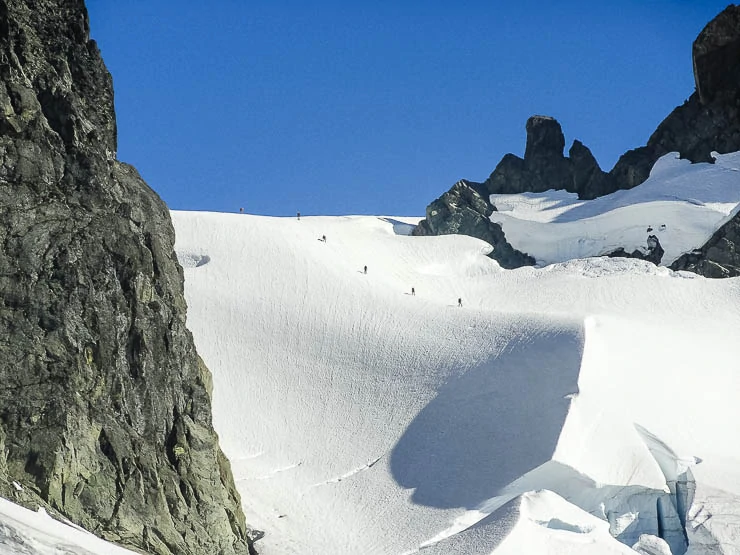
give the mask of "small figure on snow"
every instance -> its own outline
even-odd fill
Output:
[[[411,289],[411,295],[414,296],[415,296],[415,289],[413,286]]]
[[[301,221],[300,220],[300,217],[301,215],[299,211],[297,213],[297,220]]]
[[[653,231],[652,225],[651,227],[650,224],[647,228],[647,232],[649,233]]]
[[[239,209],[240,214],[243,214],[244,213],[244,209],[245,208],[241,207]]]
[[[462,307],[463,306],[462,302],[462,298],[458,298],[458,307]]]
[[[322,235],[322,241],[325,242],[326,242],[326,235]]]
[[[364,268],[364,274],[367,274],[367,265],[365,265]]]

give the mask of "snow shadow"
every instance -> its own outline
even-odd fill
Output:
[[[398,235],[402,235],[409,236],[416,225],[406,223],[395,219],[386,217],[382,217],[381,220],[392,224],[393,228],[394,234]]]
[[[435,398],[416,416],[392,450],[390,464],[393,477],[403,487],[413,489],[412,499],[414,503],[441,508],[463,507],[474,509],[516,479],[551,459],[570,405],[570,395],[576,393],[583,346],[583,333],[574,329],[524,337],[513,340],[499,355],[453,379],[442,387]]]

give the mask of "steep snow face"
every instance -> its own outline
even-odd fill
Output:
[[[703,246],[715,231],[740,210],[740,153],[720,155],[715,153],[716,164],[692,164],[673,153],[666,155],[656,162],[647,181],[637,187],[588,201],[578,200],[577,195],[563,191],[506,195],[491,195],[490,199],[499,211],[492,213],[491,220],[501,225],[507,239],[514,247],[531,255],[542,265],[581,258],[605,255],[621,247],[628,252],[646,248],[648,235],[656,235],[665,251],[661,264],[668,266],[682,254]]]
[[[713,281],[630,259],[576,259],[547,267],[503,271],[486,255],[491,246],[465,236],[407,237],[413,218],[331,217],[275,218],[230,214],[173,212],[179,258],[184,262],[190,329],[214,379],[214,424],[233,469],[250,524],[266,532],[258,547],[266,555],[302,553],[396,555],[410,553],[629,553],[631,546],[656,546],[693,554],[740,550],[736,527],[740,517],[716,517],[740,505],[740,405],[736,402],[740,381],[736,368],[740,305],[740,279]],[[654,223],[670,223],[676,234],[681,224],[655,203]]]

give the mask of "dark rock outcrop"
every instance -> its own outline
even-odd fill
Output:
[[[527,139],[524,160],[512,154],[506,154],[483,185],[484,190],[489,194],[510,194],[526,192],[542,192],[553,189],[577,193],[581,199],[592,199],[615,190],[610,175],[602,171],[590,150],[577,139],[571,146],[567,157],[563,154],[565,141],[560,124],[554,118],[546,116],[532,116],[526,123]]]
[[[701,32],[693,44],[692,51],[693,67],[697,94],[701,103],[706,104],[710,102],[720,90],[737,88],[740,66],[740,13],[738,6],[730,5],[707,25]]]
[[[89,40],[88,16],[82,0],[0,0],[0,331],[0,495],[31,507],[42,505],[105,538],[141,550],[158,554],[244,554],[249,550],[244,519],[228,462],[219,448],[211,422],[208,371],[200,360],[185,322],[182,270],[173,252],[174,233],[166,206],[130,166],[116,162],[116,127],[111,80],[94,41]]]
[[[564,138],[560,125],[555,119],[547,116],[533,116],[526,122],[527,144],[524,160],[510,153],[505,155],[482,186],[488,194],[513,194],[525,192],[542,192],[553,189],[576,193],[580,199],[590,200],[619,190],[632,188],[646,180],[655,161],[666,152],[655,147],[642,147],[629,151],[621,156],[614,168],[608,173],[602,170],[590,150],[580,140],[575,140],[569,150],[567,158],[563,153]]]
[[[589,149],[579,141],[575,141],[569,151],[569,157],[563,156],[565,141],[560,124],[553,118],[546,116],[532,116],[526,123],[527,136],[525,154],[523,159],[511,154],[506,154],[483,185],[483,189],[489,194],[509,194],[527,192],[542,192],[552,189],[562,189],[579,194],[579,198],[592,198],[601,194],[606,185],[605,176]]]
[[[740,212],[715,233],[703,247],[692,252],[684,254],[671,264],[670,268],[674,270],[687,270],[711,278],[717,278],[736,277],[740,276]]]
[[[612,188],[610,176],[602,171],[595,158],[589,149],[579,141],[575,140],[569,150],[570,170],[570,179],[572,183],[572,191],[578,194],[580,198],[595,198],[604,194]]]
[[[657,236],[655,235],[649,235],[647,239],[647,246],[644,250],[636,249],[630,253],[626,252],[624,248],[620,248],[606,255],[611,257],[634,258],[647,261],[657,265],[660,263],[665,252]]]
[[[411,233],[416,236],[458,234],[463,234],[482,239],[494,247],[489,256],[495,260],[504,268],[511,269],[535,263],[535,259],[530,256],[515,249],[508,243],[500,226],[489,219],[494,209],[488,201],[479,193],[480,184],[461,180],[448,191],[426,208],[426,217]]]
[[[533,116],[526,122],[526,129],[527,137],[524,160],[524,169],[545,183],[547,174],[550,174],[555,181],[567,181],[570,176],[569,164],[563,156],[565,141],[560,124],[554,118],[543,116]]]

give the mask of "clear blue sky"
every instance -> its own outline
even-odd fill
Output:
[[[483,181],[505,153],[524,154],[526,118],[534,114],[554,115],[563,127],[568,147],[576,137],[590,147],[603,169],[609,170],[623,151],[644,144],[659,122],[692,93],[691,43],[703,26],[729,2],[708,0],[542,1],[371,1],[115,0],[87,0],[93,38],[97,40],[114,81],[119,137],[119,159],[132,164],[173,209],[235,211],[269,215],[334,214],[423,215],[425,206],[461,178]]]

